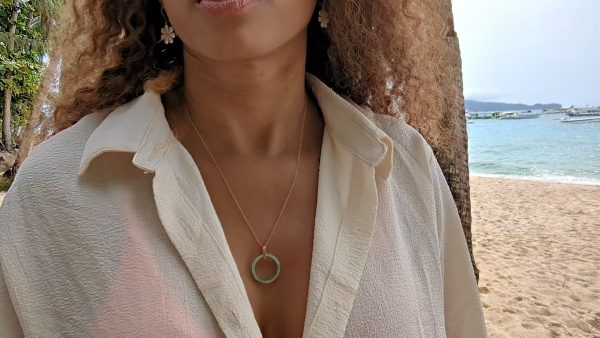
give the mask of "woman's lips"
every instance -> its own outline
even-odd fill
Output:
[[[197,0],[197,7],[205,13],[210,15],[219,16],[236,15],[251,7],[261,0]]]

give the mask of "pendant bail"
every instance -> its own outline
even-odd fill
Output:
[[[266,253],[267,248],[265,244],[264,246],[262,246],[263,259],[266,260],[267,256],[267,251]]]

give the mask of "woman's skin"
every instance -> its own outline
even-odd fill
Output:
[[[295,167],[305,100],[309,97],[304,85],[307,26],[316,5],[316,0],[264,0],[240,13],[227,16],[210,16],[198,9],[196,0],[162,0],[171,24],[184,43],[184,86],[190,114],[228,180],[235,195],[261,241],[265,241],[271,231],[290,185]],[[281,275],[272,285],[263,285],[253,279],[250,268],[253,260],[261,251],[235,205],[222,179],[193,129],[182,136],[182,142],[194,159],[202,175],[241,276],[258,324],[265,337],[298,337],[302,335],[306,309],[314,227],[319,163],[324,123],[317,105],[309,99],[306,114],[304,140],[298,178],[285,211],[267,249],[278,257],[282,265]],[[269,278],[275,267],[269,260],[259,265],[259,274]]]

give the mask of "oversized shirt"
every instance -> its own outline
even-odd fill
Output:
[[[92,112],[37,146],[23,163],[0,208],[0,337],[262,337],[242,280],[200,172],[190,154],[171,131],[159,93],[146,90],[140,97],[111,111]],[[309,72],[305,76],[323,114],[325,125],[320,158],[314,236],[303,337],[454,337],[477,338],[487,336],[479,294],[457,210],[446,181],[431,149],[420,134],[399,118],[377,114],[338,94]]]

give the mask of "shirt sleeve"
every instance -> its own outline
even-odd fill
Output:
[[[447,337],[452,338],[469,338],[488,337],[487,333],[480,296],[460,218],[448,184],[436,159],[430,151],[430,167],[432,172],[438,228],[441,234],[440,240],[443,270],[444,303],[445,325]]]
[[[9,290],[10,286],[10,277],[8,271],[9,261],[5,250],[7,246],[12,245],[12,240],[10,237],[10,229],[9,224],[22,221],[20,215],[22,215],[24,206],[21,199],[17,198],[20,193],[17,180],[21,175],[18,172],[12,184],[6,193],[0,207],[0,337],[5,338],[9,338],[24,337],[23,330]]]
[[[0,332],[2,337],[7,338],[11,338],[22,337],[24,336],[17,316],[10,297],[7,287],[2,269],[0,267]]]

